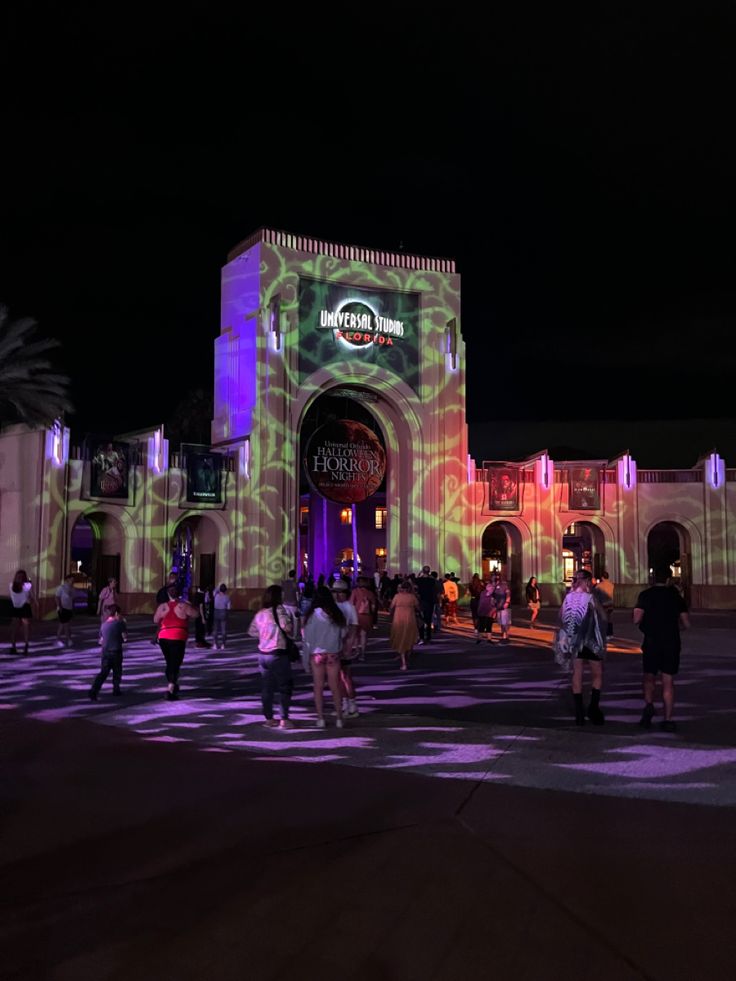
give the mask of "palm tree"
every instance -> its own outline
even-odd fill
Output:
[[[56,372],[46,353],[58,345],[58,341],[50,339],[35,339],[36,322],[29,317],[11,321],[6,306],[0,304],[0,422],[20,422],[32,427],[50,424],[73,408],[68,396],[69,379],[66,375]]]

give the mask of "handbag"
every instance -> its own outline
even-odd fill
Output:
[[[298,647],[294,640],[286,635],[278,620],[278,617],[275,609],[272,609],[274,620],[285,641],[284,653],[288,656],[290,662],[294,662],[300,660],[300,652]]]

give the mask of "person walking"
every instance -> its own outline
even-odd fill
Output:
[[[390,642],[392,647],[397,653],[401,663],[399,668],[405,672],[408,668],[408,661],[414,646],[419,638],[417,622],[417,616],[420,612],[420,605],[409,582],[403,582],[389,605],[392,616],[390,635]]]
[[[340,664],[344,641],[347,631],[347,624],[344,614],[338,606],[329,589],[323,586],[316,588],[311,608],[304,619],[303,638],[313,679],[315,707],[317,714],[317,728],[324,729],[326,725],[324,715],[324,686],[326,678],[331,692],[335,709],[337,728],[343,728],[343,720],[341,694]]]
[[[491,579],[493,587],[493,600],[495,608],[495,618],[498,622],[501,629],[501,643],[506,645],[509,641],[509,632],[511,624],[511,593],[508,584],[503,578],[500,573],[497,572],[492,575]]]
[[[178,579],[176,573],[171,572],[167,578],[167,582],[158,591],[155,598],[156,609],[162,604],[167,603],[169,598],[168,591],[171,586],[177,586]],[[154,634],[150,639],[150,645],[159,646],[158,630],[158,626],[154,624]]]
[[[159,605],[154,614],[154,622],[159,626],[158,641],[166,662],[167,700],[176,700],[180,689],[178,680],[185,653],[188,631],[188,619],[197,619],[200,611],[189,602],[181,598],[178,585],[168,587],[168,598],[166,602]]]
[[[443,584],[443,588],[446,604],[446,609],[445,622],[449,625],[451,624],[458,625],[457,604],[459,597],[459,591],[457,583],[455,582],[450,573],[446,573]]]
[[[17,654],[16,641],[17,632],[19,622],[22,629],[24,644],[23,654],[27,655],[29,651],[30,623],[37,604],[33,591],[32,584],[25,570],[18,570],[15,575],[10,585],[9,592],[11,604],[10,639],[10,654]]]
[[[101,623],[105,621],[109,616],[109,611],[113,606],[119,606],[119,595],[117,589],[117,581],[115,577],[110,577],[107,581],[107,585],[101,590],[98,599],[97,614],[101,619]]]
[[[282,589],[283,604],[287,611],[295,621],[300,617],[299,597],[299,590],[296,578],[296,569],[291,569],[288,574],[288,578],[282,581],[281,585]]]
[[[354,718],[358,717],[355,686],[352,672],[353,663],[359,653],[358,640],[360,632],[357,608],[353,602],[348,581],[338,579],[332,584],[331,588],[336,604],[345,617],[347,629],[343,642],[340,660],[341,701],[342,713],[343,718]]]
[[[676,732],[676,724],[673,718],[674,706],[674,680],[679,671],[681,647],[681,631],[689,628],[690,624],[686,603],[678,590],[668,582],[671,573],[668,565],[657,566],[654,572],[655,585],[640,593],[633,614],[633,621],[643,633],[642,652],[644,709],[639,724],[642,728],[649,729],[655,712],[654,702],[657,674],[661,675],[664,718],[661,724],[663,731]]]
[[[369,580],[365,577],[359,577],[356,588],[351,592],[350,601],[356,610],[358,621],[357,640],[358,656],[362,661],[366,651],[368,633],[374,629],[377,607],[377,600],[375,592],[369,585]]]
[[[527,605],[531,613],[530,624],[530,628],[534,629],[535,624],[541,608],[541,597],[536,577],[532,576],[527,583],[525,592],[526,594]]]
[[[101,663],[100,670],[93,682],[89,692],[89,699],[96,702],[101,688],[111,670],[113,677],[113,696],[122,696],[121,684],[123,664],[123,645],[127,640],[127,623],[121,616],[120,609],[116,604],[110,608],[110,614],[101,626],[99,642],[101,646]]]
[[[202,649],[208,649],[212,646],[206,638],[205,590],[201,584],[195,591],[191,601],[191,605],[198,610],[198,615],[195,621],[195,647]]]
[[[224,650],[227,640],[227,628],[228,612],[231,608],[231,603],[226,584],[222,583],[214,596],[213,605],[213,619],[214,639],[217,650]]]
[[[210,584],[205,588],[204,595],[204,613],[206,629],[206,636],[212,636],[214,629],[214,602],[215,592],[214,585]]]
[[[296,627],[294,619],[284,606],[282,588],[278,583],[267,588],[263,596],[261,608],[256,614],[249,627],[248,634],[258,640],[258,661],[261,678],[261,696],[265,728],[293,729],[289,716],[293,687],[293,675],[287,648],[287,639],[294,639]],[[280,702],[280,722],[274,718],[274,696],[278,693]]]
[[[606,651],[606,615],[600,603],[592,593],[592,576],[589,570],[580,569],[575,573],[571,590],[566,596],[560,610],[560,623],[555,640],[555,661],[572,673],[571,686],[575,709],[575,723],[580,726],[584,725],[586,717],[595,725],[602,725],[605,719],[600,706],[603,672],[603,662]],[[590,702],[586,713],[583,703],[583,670],[586,663],[590,666],[592,684]]]
[[[439,573],[433,569],[431,576],[435,585],[435,600],[433,612],[433,627],[435,636],[439,635],[441,631],[444,599],[444,584],[439,578]]]
[[[477,633],[478,609],[479,598],[484,591],[484,584],[479,575],[476,571],[473,576],[469,585],[470,605],[470,610],[473,627]]]
[[[614,631],[613,621],[614,601],[614,595],[615,589],[614,584],[610,579],[609,573],[606,570],[602,571],[600,580],[595,585],[594,593],[601,604],[606,614],[607,620],[607,636],[612,636]]]
[[[430,643],[432,638],[432,623],[434,611],[436,594],[436,581],[432,578],[430,566],[425,565],[416,580],[416,591],[421,612],[422,634],[417,644]]]
[[[69,574],[65,577],[64,581],[57,589],[55,594],[58,624],[56,643],[58,647],[71,646],[71,621],[73,617],[75,592],[73,575]],[[61,639],[63,634],[65,640]]]
[[[492,633],[492,629],[493,621],[496,616],[496,610],[494,596],[494,584],[489,580],[484,584],[484,588],[481,594],[478,598],[477,611],[476,636],[476,644],[480,644],[484,636],[489,644],[493,644]]]

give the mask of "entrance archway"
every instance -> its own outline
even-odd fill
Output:
[[[659,565],[666,565],[670,567],[674,584],[680,588],[689,602],[690,587],[692,580],[692,551],[689,531],[676,521],[662,521],[652,527],[647,535],[647,562],[649,578],[651,582],[654,570]]]
[[[522,537],[518,528],[510,522],[499,520],[488,524],[483,532],[481,540],[481,554],[482,578],[486,579],[494,572],[498,571],[503,575],[510,587],[512,603],[521,603],[523,577],[522,558]]]
[[[349,388],[320,394],[311,404],[305,414],[300,428],[299,475],[299,512],[296,568],[313,576],[336,574],[353,580],[360,572],[371,574],[381,570],[377,557],[382,557],[384,567],[387,542],[387,521],[386,488],[389,477],[389,460],[384,433],[373,410],[379,400],[378,394],[362,388]],[[370,468],[375,466],[376,473],[372,474]]]
[[[563,579],[566,585],[570,585],[575,572],[580,569],[586,569],[591,572],[594,577],[599,578],[606,567],[605,539],[602,529],[592,522],[582,521],[576,521],[569,525],[563,533],[562,544],[562,557]]]

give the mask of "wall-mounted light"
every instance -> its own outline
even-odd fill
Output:
[[[539,485],[545,490],[549,490],[553,480],[554,470],[554,464],[545,451],[539,458]]]
[[[725,462],[716,451],[709,455],[706,466],[708,481],[714,489],[718,489],[724,484],[725,478]]]
[[[631,490],[636,484],[636,480],[637,466],[629,451],[625,451],[617,461],[617,478],[618,484],[626,490]]]
[[[163,429],[159,427],[148,440],[148,464],[151,471],[157,474],[162,474],[168,469],[169,461],[168,453],[169,449],[169,441],[164,438],[163,433]]]
[[[46,458],[56,467],[60,467],[64,465],[69,457],[69,430],[61,425],[61,420],[55,420],[52,426],[46,430]]]
[[[269,328],[273,342],[274,350],[279,351],[281,348],[281,325],[280,294],[276,294],[271,300],[269,306]]]
[[[452,370],[456,370],[457,366],[457,322],[455,317],[447,322],[445,330],[445,353],[450,361],[450,366]]]
[[[251,455],[250,454],[250,441],[248,437],[240,447],[239,452],[239,465],[240,473],[244,478],[249,480],[251,475],[250,468]]]
[[[476,465],[474,460],[469,453],[467,456],[467,478],[469,484],[473,484],[476,479]]]

